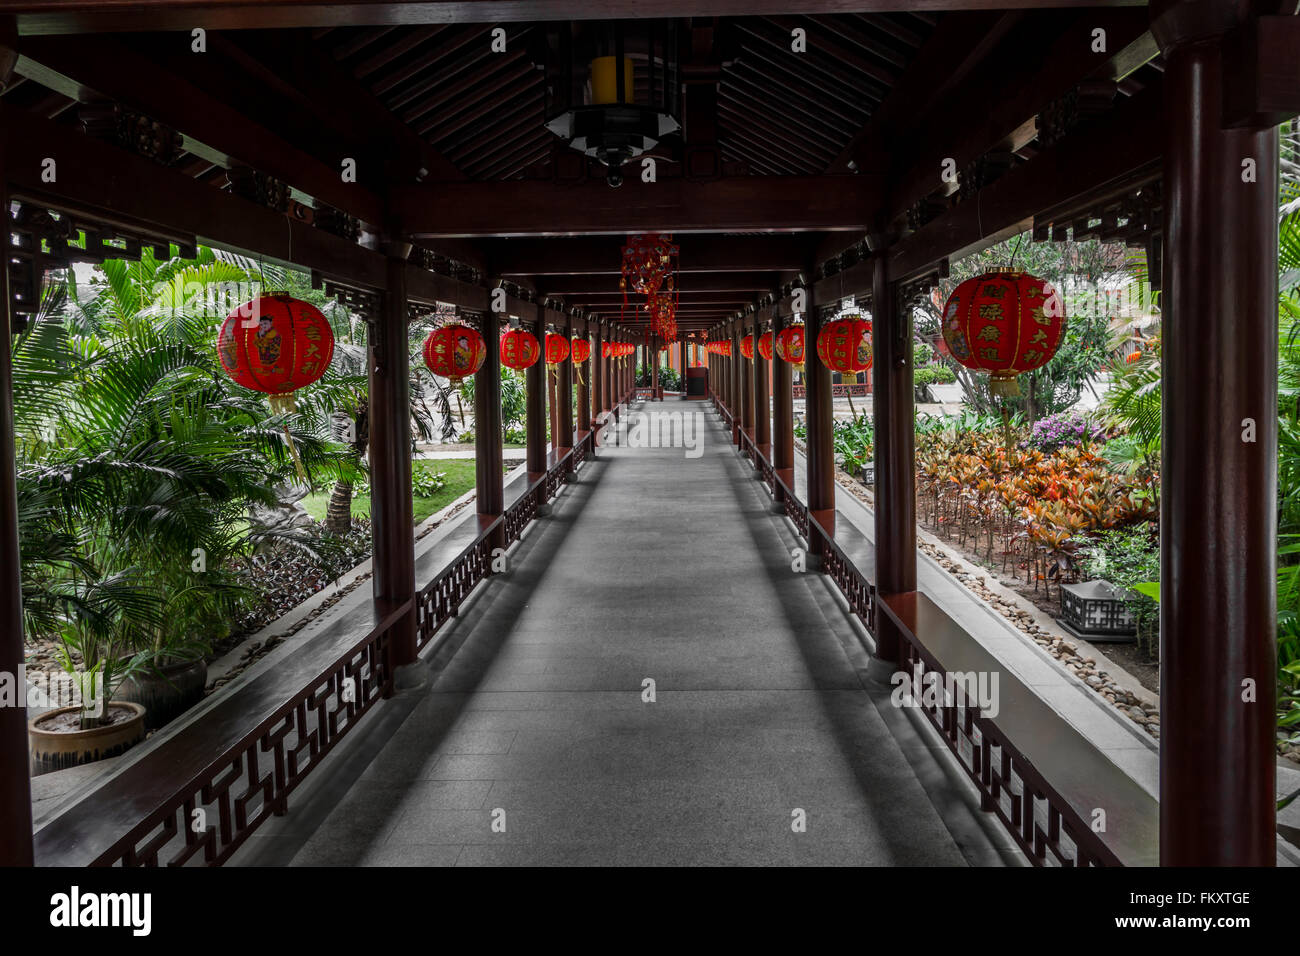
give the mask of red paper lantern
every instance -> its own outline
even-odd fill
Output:
[[[602,345],[602,358],[607,359],[611,357],[612,353],[613,344],[609,342],[604,342]]]
[[[516,370],[523,370],[535,364],[540,356],[540,347],[535,335],[523,329],[513,329],[505,331],[500,340],[500,354],[502,363]]]
[[[324,315],[312,305],[282,293],[261,296],[240,306],[227,316],[219,332],[218,355],[223,368],[238,385],[273,396],[273,406],[292,407],[291,393],[318,380],[331,363],[335,337]]]
[[[715,353],[722,357],[731,358],[731,340],[724,340],[715,343]]]
[[[856,314],[830,322],[820,331],[817,341],[818,356],[827,368],[846,374],[855,374],[870,369],[873,359],[871,337],[871,322]]]
[[[1020,394],[1015,376],[1043,366],[1053,357],[1063,337],[1066,319],[1061,298],[1054,288],[1042,279],[1019,271],[996,271],[966,280],[955,289],[944,307],[942,331],[952,357],[969,369],[991,373],[991,392],[998,397],[1012,397]]]
[[[478,331],[461,324],[453,323],[430,331],[423,346],[423,357],[426,365],[433,374],[446,377],[455,385],[464,378],[474,374],[481,368],[486,356],[486,344]]]
[[[762,334],[759,339],[757,347],[760,355],[766,361],[771,361],[773,357],[773,341],[774,337],[773,332],[769,331]]]
[[[553,365],[564,362],[570,356],[570,344],[568,338],[561,334],[547,333],[545,340],[546,363]]]
[[[740,351],[743,357],[747,359],[753,359],[754,351],[753,335],[746,335],[740,339]]]
[[[802,368],[805,356],[805,339],[804,326],[800,324],[787,327],[781,330],[775,341],[775,350],[778,357],[794,366]]]
[[[590,358],[591,350],[591,345],[589,339],[576,337],[572,339],[571,348],[571,353],[572,361],[576,363],[584,363]]]

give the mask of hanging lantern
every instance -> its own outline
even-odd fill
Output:
[[[771,361],[773,356],[773,342],[774,336],[773,332],[769,331],[762,334],[759,339],[757,347],[760,355],[765,361]]]
[[[589,339],[578,337],[573,337],[571,344],[571,356],[574,363],[584,363],[590,358],[591,350],[591,345]]]
[[[511,329],[502,334],[500,341],[501,363],[517,370],[523,370],[535,364],[540,356],[540,347],[536,338],[532,333],[522,329]]]
[[[805,352],[805,339],[804,326],[800,324],[787,327],[781,330],[775,341],[775,351],[778,357],[801,371],[803,367]]]
[[[570,356],[570,344],[568,338],[561,334],[547,333],[545,339],[545,359],[547,364],[554,365],[564,362]]]
[[[730,340],[723,340],[715,343],[715,354],[725,358],[730,358],[732,354]]]
[[[473,375],[481,368],[486,356],[486,344],[478,331],[461,324],[453,323],[430,331],[423,346],[423,357],[426,365],[433,374],[448,378],[453,385],[457,385],[463,378]]]
[[[942,332],[952,356],[966,368],[991,373],[990,390],[997,397],[1014,397],[1020,393],[1015,376],[1043,366],[1053,357],[1063,337],[1066,320],[1062,300],[1054,288],[1042,279],[1017,271],[997,271],[963,281],[950,296],[944,308]]]
[[[740,352],[744,358],[752,360],[754,355],[753,335],[746,335],[740,339]]]
[[[602,358],[609,359],[612,355],[613,343],[607,341],[602,343]]]
[[[852,315],[829,322],[820,332],[817,341],[818,356],[827,368],[846,374],[856,374],[870,369],[873,361],[871,334],[871,322],[858,315]]]
[[[293,392],[318,380],[330,365],[334,346],[334,337],[328,321],[316,307],[282,292],[263,296],[239,306],[227,316],[218,335],[218,355],[223,368],[238,385],[270,395],[272,408],[277,412],[293,410]]]
[[[606,182],[615,188],[623,182],[623,164],[655,147],[662,138],[680,130],[682,79],[680,75],[677,22],[646,19],[602,22],[554,23],[542,39],[546,127],[571,147],[607,166]]]

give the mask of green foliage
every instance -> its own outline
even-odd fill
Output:
[[[1104,580],[1126,590],[1125,603],[1136,619],[1139,643],[1154,660],[1158,655],[1159,622],[1158,591],[1153,596],[1149,585],[1160,578],[1160,552],[1153,522],[1098,533],[1091,544],[1079,550],[1079,573],[1086,579]]]
[[[51,291],[49,307],[14,343],[16,449],[25,627],[29,633],[61,638],[65,667],[101,673],[109,695],[122,677],[162,659],[196,657],[227,632],[235,609],[245,595],[229,565],[272,535],[249,521],[249,504],[274,505],[278,488],[296,482],[295,453],[311,480],[356,475],[346,451],[329,440],[329,410],[321,394],[307,394],[293,415],[271,415],[263,396],[236,387],[216,362],[215,329],[225,311],[195,293],[213,282],[251,282],[260,277],[204,248],[196,260],[156,260],[147,249],[139,262],[108,261],[88,288],[79,289],[73,271]],[[322,393],[354,384],[332,370]]]
[[[874,434],[872,420],[863,412],[852,420],[836,420],[833,429],[834,453],[846,471],[855,474],[874,459]]]
[[[659,386],[667,391],[681,391],[681,376],[675,369],[662,365],[659,369]],[[636,377],[636,387],[645,388],[651,387],[651,374],[654,366],[638,366]]]
[[[1005,402],[1030,421],[1071,408],[1107,359],[1110,316],[1099,302],[1098,289],[1123,280],[1129,272],[1124,247],[1092,241],[1032,243],[1025,234],[951,263],[951,275],[940,283],[937,303],[927,299],[921,304],[926,314],[917,316],[917,333],[932,335],[940,333],[940,308],[960,282],[991,270],[1012,267],[1032,273],[1050,283],[1063,297],[1067,319],[1064,338],[1054,358],[1041,368],[1017,377],[1022,396]],[[968,370],[947,356],[942,363],[951,369],[963,388],[966,404],[981,412],[994,412],[1003,403],[989,391],[989,376]]]

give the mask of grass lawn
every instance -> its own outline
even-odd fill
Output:
[[[447,459],[435,461],[419,459],[413,462],[413,468],[419,472],[444,472],[448,482],[439,492],[429,497],[416,496],[413,500],[414,521],[418,524],[476,486],[476,462],[472,459]],[[322,521],[326,514],[331,489],[302,498],[302,504],[315,520]],[[354,495],[351,512],[355,517],[368,516],[370,512],[370,498],[366,495]]]

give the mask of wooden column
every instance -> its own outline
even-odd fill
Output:
[[[731,341],[731,363],[729,388],[730,406],[733,418],[732,438],[733,444],[740,446],[740,435],[743,428],[743,398],[742,369],[744,361],[740,351],[740,326],[737,320],[729,325],[729,333]]]
[[[602,356],[604,339],[601,324],[598,320],[594,323],[593,336],[593,347],[591,360],[591,394],[592,398],[591,415],[593,422],[598,421],[603,410],[603,394],[604,360]]]
[[[773,419],[772,454],[773,466],[779,478],[790,487],[794,487],[793,401],[792,386],[792,365],[776,357],[773,362],[772,371]],[[780,314],[779,305],[773,309],[773,326],[774,340],[790,322]],[[783,495],[779,486],[775,490],[776,501],[782,501]]]
[[[591,430],[591,401],[589,384],[594,374],[595,363],[593,351],[581,368],[575,368],[575,373],[578,377],[576,401],[577,411],[577,430],[583,434]],[[590,345],[591,340],[584,323],[584,332],[579,338]],[[571,316],[568,321],[569,330],[573,330],[573,321]]]
[[[525,370],[526,408],[525,432],[526,436],[526,465],[530,481],[540,478],[547,470],[546,409],[546,363],[543,355]],[[531,327],[540,342],[544,342],[545,330],[541,306],[531,306],[537,315]]]
[[[689,344],[684,336],[679,340],[680,358],[680,392],[683,399],[687,397],[688,390],[687,379],[687,373],[690,366],[689,357]]]
[[[764,321],[761,315],[756,315],[754,330],[755,355],[753,366],[754,440],[761,453],[770,460],[771,452],[771,412],[768,391],[768,363],[758,350],[758,342],[763,330]]]
[[[614,360],[612,356],[602,358],[601,411],[612,412],[613,406],[613,395],[615,388],[614,377],[616,372]],[[616,337],[611,326],[603,326],[606,339],[612,344],[616,341]]]
[[[808,507],[812,515],[827,532],[834,532],[835,498],[833,431],[833,402],[830,372],[816,355],[816,340],[822,326],[822,319],[814,297],[813,283],[809,282],[806,287],[805,353]],[[813,535],[809,551],[819,555],[821,550],[818,536]]]
[[[889,281],[886,257],[882,254],[874,261],[872,315],[875,458],[875,536],[877,588],[880,593],[889,594],[916,590],[915,451],[912,320],[910,307],[899,308],[897,285]],[[875,620],[876,658],[892,664],[900,661],[901,639],[886,615],[878,613]]]
[[[1160,856],[1165,866],[1273,866],[1276,860],[1275,789],[1277,370],[1278,335],[1277,264],[1278,141],[1276,127],[1221,128],[1222,91],[1226,80],[1224,34],[1238,5],[1153,2],[1153,30],[1165,61],[1164,239],[1161,552],[1161,699]],[[1248,159],[1254,162],[1254,181],[1243,181]]]
[[[742,428],[749,437],[753,440],[755,432],[755,415],[753,381],[755,373],[755,358],[746,359],[742,354],[740,361],[740,400],[742,423]],[[742,340],[748,334],[753,342],[751,330],[743,325],[740,331]]]
[[[407,352],[407,303],[405,278],[410,244],[393,241],[387,245],[387,286],[380,311],[371,330],[368,379],[370,432],[368,458],[371,475],[371,509],[373,552],[372,592],[380,612],[388,613],[415,597],[413,520],[410,368]],[[409,612],[390,634],[390,660],[395,667],[410,664],[416,659],[415,609],[413,602]]]
[[[573,400],[573,378],[574,364],[571,359],[559,364],[556,380],[555,416],[557,423],[553,431],[553,443],[561,454],[573,447],[574,439]],[[568,342],[572,343],[573,331],[573,319],[566,316],[562,332]]]
[[[32,823],[25,684],[20,678],[25,659],[20,573],[13,392],[11,299],[8,268],[0,269],[0,358],[0,671],[16,679],[17,706],[0,706],[0,867],[33,865]],[[10,220],[3,155],[0,151],[0,207],[8,224]],[[0,55],[13,48],[11,43],[0,49]],[[7,72],[0,72],[0,80],[7,78]]]
[[[485,360],[475,378],[475,427],[477,510],[481,528],[504,512],[503,463],[503,441],[501,399],[500,336],[500,315],[488,309],[482,316],[481,325],[486,348]],[[493,547],[504,546],[504,529],[500,528],[493,538]]]

